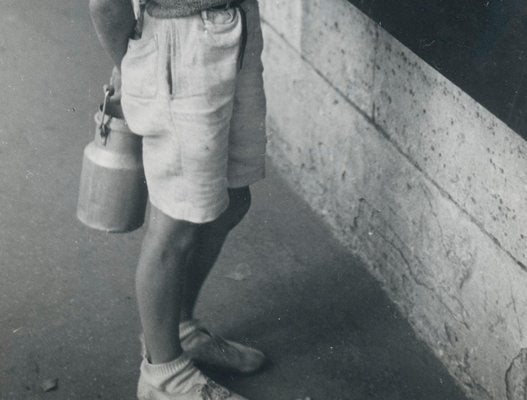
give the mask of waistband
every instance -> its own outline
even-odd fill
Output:
[[[239,69],[242,69],[248,37],[247,18],[245,10],[240,5],[246,0],[231,0],[224,3],[224,4],[212,6],[199,11],[198,12],[209,10],[224,10],[232,8],[236,8],[240,14],[242,27],[240,49],[238,64],[239,64]],[[144,14],[148,9],[149,0],[136,0],[138,3],[138,9],[136,22],[132,36],[133,39],[139,39],[142,35],[144,20]],[[157,18],[149,12],[147,13],[154,18]]]
[[[227,1],[225,4],[221,5],[216,5],[208,8],[206,9],[213,10],[218,10],[227,9],[238,6],[246,0],[233,0],[231,1]]]
[[[187,17],[209,9],[221,9],[233,7],[240,4],[243,0],[185,0],[183,1],[173,0],[173,4],[169,6],[163,4],[162,0],[146,0],[146,10],[151,17],[165,19]]]

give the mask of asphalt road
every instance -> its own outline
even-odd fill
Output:
[[[0,399],[133,399],[139,364],[138,323],[133,286],[134,270],[143,231],[122,235],[108,235],[85,228],[74,218],[82,150],[92,137],[92,116],[101,98],[101,87],[109,75],[110,65],[97,43],[89,21],[86,2],[67,0],[3,0],[0,25],[0,227]],[[228,241],[223,255],[205,288],[197,313],[217,332],[261,348],[272,360],[264,371],[255,377],[214,376],[221,382],[254,400],[291,400],[308,396],[315,400],[342,399],[405,399],[463,399],[459,392],[435,358],[415,338],[411,330],[360,263],[339,247],[303,202],[270,170],[270,178],[255,186],[253,210]],[[45,394],[39,386],[47,379],[58,379],[58,388]]]

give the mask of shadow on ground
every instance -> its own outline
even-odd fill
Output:
[[[223,315],[225,319],[216,319],[215,324],[226,334],[259,346],[268,354],[272,362],[261,376],[232,383],[241,392],[256,398],[296,399],[305,396],[320,399],[456,399],[464,398],[436,360],[415,337],[410,327],[388,300],[375,280],[367,274],[360,263],[332,241],[330,235],[301,200],[292,195],[282,182],[273,175],[266,183],[257,187],[253,212],[229,241],[220,264],[205,292],[200,312],[204,317]],[[246,281],[234,282],[224,277],[239,268],[234,263],[246,264],[243,270],[248,271]]]

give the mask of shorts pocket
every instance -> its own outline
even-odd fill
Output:
[[[129,40],[127,52],[124,57],[121,64],[122,78],[122,91],[128,95],[143,98],[154,98],[157,93],[158,85],[157,72],[158,60],[157,41],[155,37],[149,38],[142,38],[138,40]]]
[[[230,27],[235,26],[239,18],[239,11],[235,8],[227,8],[225,9],[213,9],[205,10],[201,12],[201,17],[207,29],[218,30],[222,31]]]

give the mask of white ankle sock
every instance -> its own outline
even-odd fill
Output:
[[[168,393],[184,393],[188,391],[195,385],[207,383],[207,379],[192,363],[186,355],[182,355],[177,359],[167,363],[161,364],[152,364],[145,358],[141,365],[141,372],[143,379],[151,385],[159,389],[162,389]]]
[[[209,332],[205,329],[202,326],[198,320],[188,320],[180,323],[179,327],[179,331],[180,341],[182,346],[185,351],[197,345],[201,344],[204,340],[209,340],[211,336]]]

